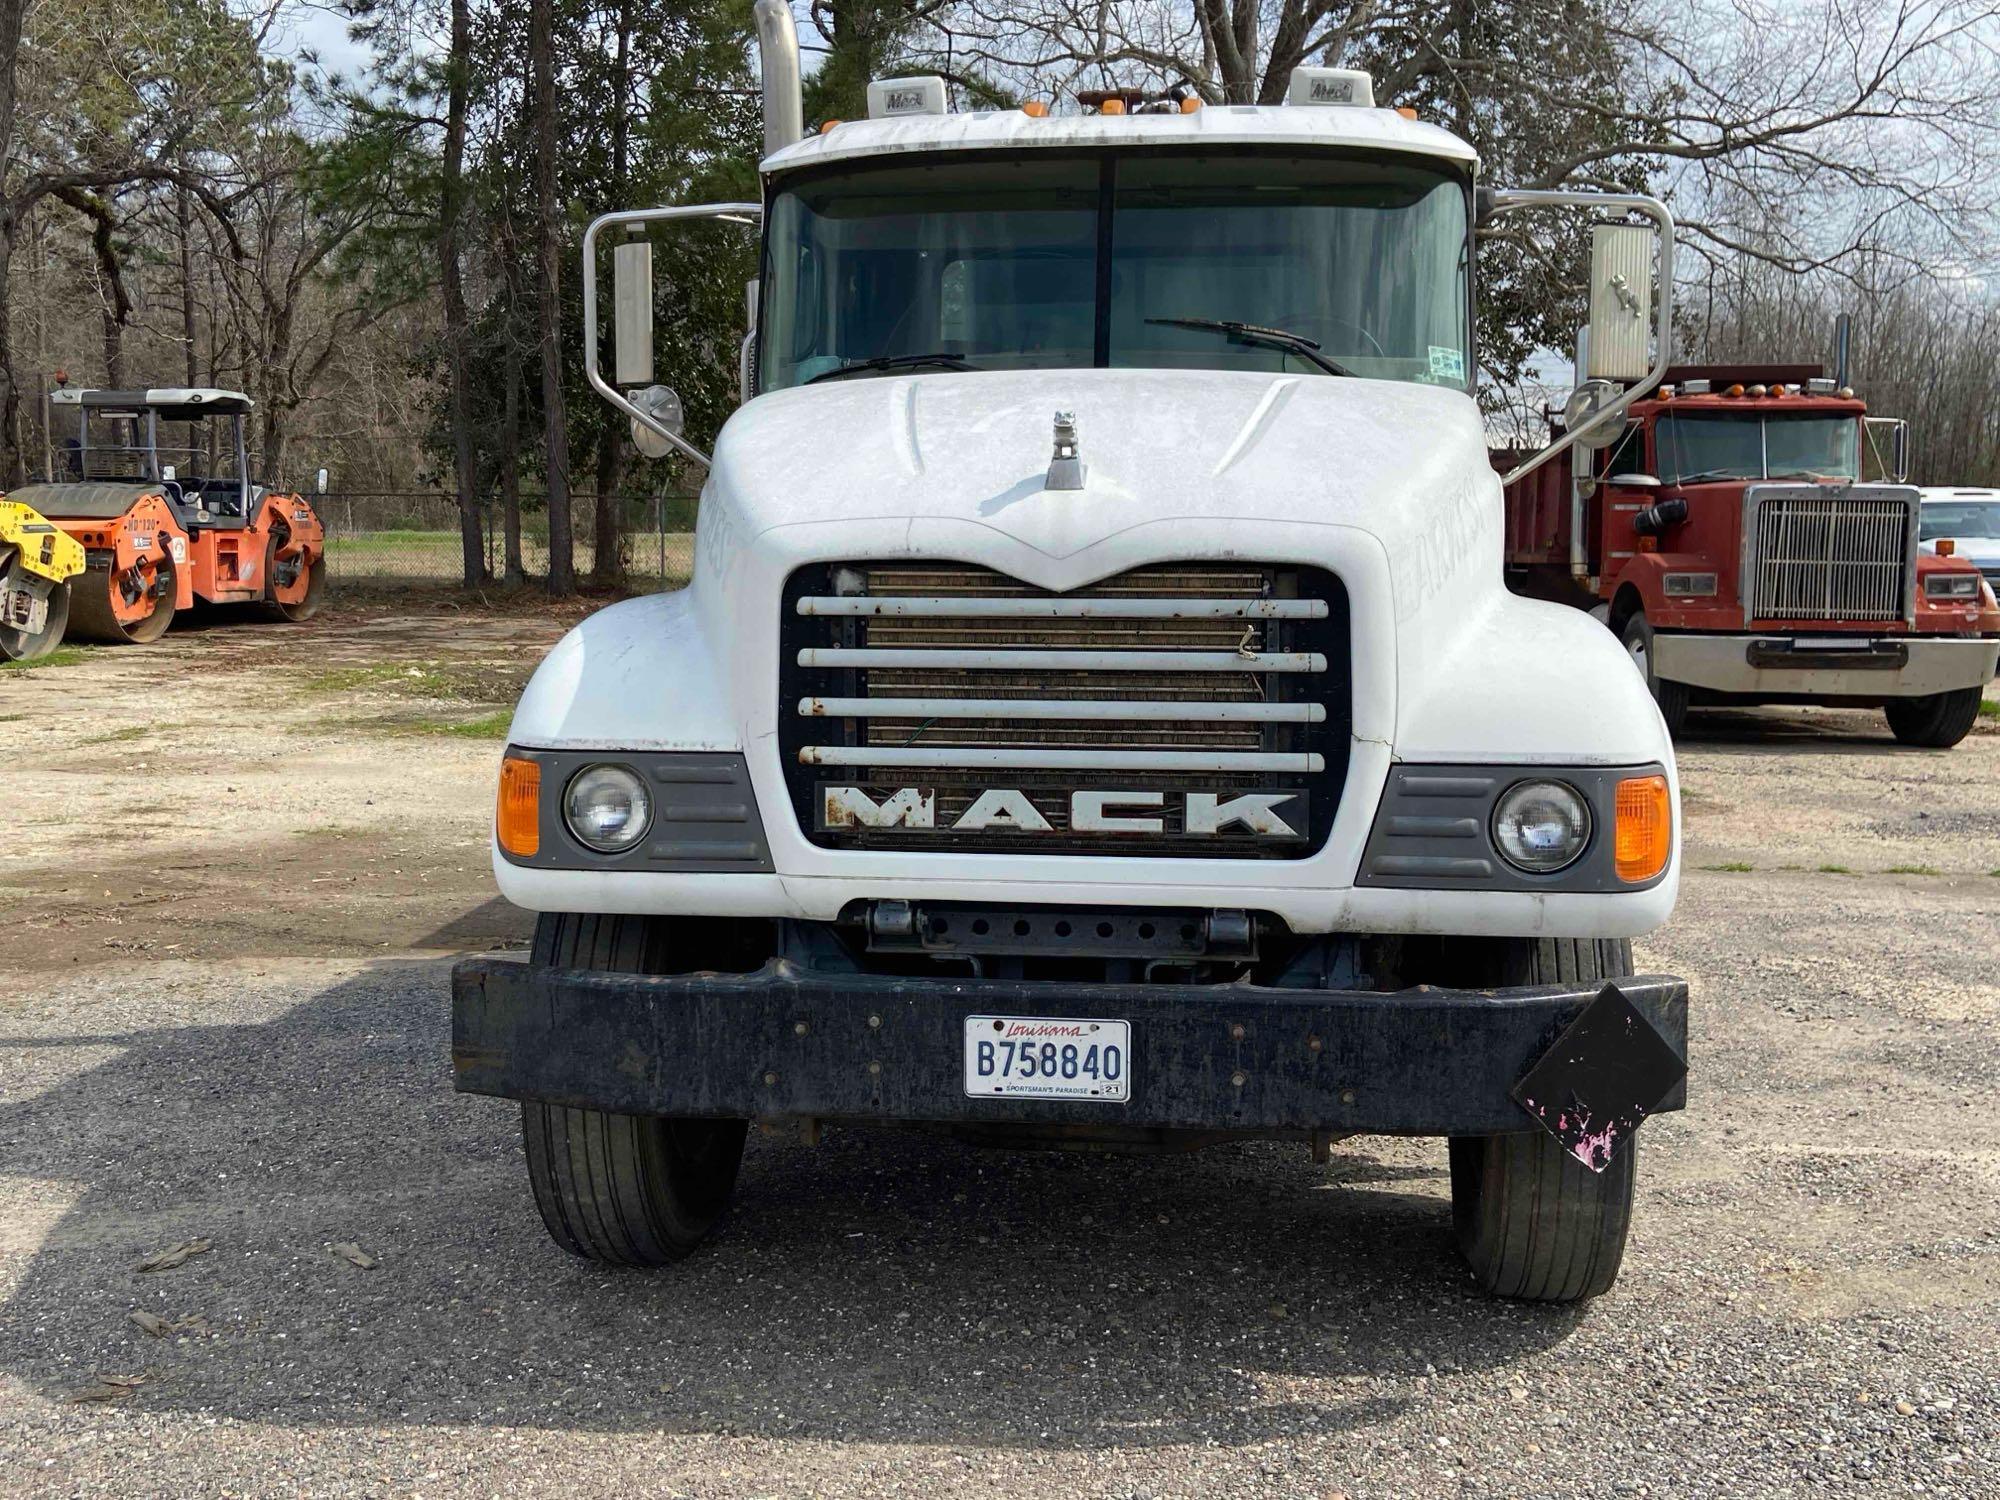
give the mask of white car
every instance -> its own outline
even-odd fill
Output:
[[[2000,488],[1926,488],[1921,490],[1920,541],[1923,550],[1935,552],[1938,540],[1950,539],[1954,554],[1973,562],[1996,593],[2000,593]]]

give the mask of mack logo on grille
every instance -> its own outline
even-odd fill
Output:
[[[940,820],[938,790],[930,787],[871,788],[828,784],[820,788],[818,827],[826,829],[928,832],[945,831],[1136,835],[1177,833],[1185,836],[1296,840],[1305,837],[1306,794],[1294,791],[1212,792],[1104,789],[1074,790],[1066,793],[1003,788],[969,789],[958,797],[966,803],[957,816]],[[1177,826],[1169,829],[1169,816],[1176,816]]]

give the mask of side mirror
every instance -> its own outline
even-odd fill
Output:
[[[1576,387],[1565,404],[1564,423],[1565,431],[1581,434],[1574,439],[1577,447],[1594,451],[1610,447],[1624,435],[1626,422],[1608,419],[1594,426],[1589,426],[1599,413],[1622,394],[1619,386],[1606,379],[1589,379]]]
[[[1581,372],[1590,379],[1624,383],[1644,379],[1651,364],[1653,250],[1656,237],[1653,230],[1640,226],[1599,224],[1592,227],[1588,336],[1588,368]]]
[[[1624,473],[1610,476],[1605,481],[1610,484],[1625,487],[1660,488],[1661,481],[1656,476],[1640,473]]]
[[[662,385],[651,385],[632,394],[633,405],[678,437],[684,431],[684,409],[674,388]],[[665,458],[673,449],[673,444],[655,428],[635,418],[629,423],[633,444],[643,456],[654,459]]]
[[[176,482],[177,474],[176,465],[163,465],[161,469],[161,480],[163,484]]]
[[[315,487],[315,494],[323,497],[327,492],[328,487],[329,473],[327,467],[321,467],[316,470]]]
[[[623,386],[649,386],[654,377],[654,345],[652,247],[648,240],[633,240],[617,245],[613,251],[613,271],[614,381]]]

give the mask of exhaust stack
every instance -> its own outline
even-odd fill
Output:
[[[759,41],[764,133],[764,151],[767,156],[804,137],[799,45],[789,0],[755,0],[754,15]]]

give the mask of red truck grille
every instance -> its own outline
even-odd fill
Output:
[[[1867,495],[1851,491],[1763,495],[1752,489],[1747,499],[1751,519],[1747,571],[1749,616],[1753,619],[1892,622],[1904,619],[1913,601],[1916,505],[1902,493]]]

